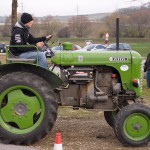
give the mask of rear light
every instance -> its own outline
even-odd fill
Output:
[[[133,78],[132,83],[134,87],[139,87],[140,85],[140,80],[138,79],[134,79]]]
[[[117,74],[112,74],[111,77],[113,78],[117,78]]]

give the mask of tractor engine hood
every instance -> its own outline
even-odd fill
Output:
[[[93,66],[106,65],[111,66],[111,64],[121,64],[119,63],[126,64],[131,64],[132,57],[137,59],[141,59],[141,57],[138,52],[132,51],[101,51],[95,52],[91,51],[87,52],[77,51],[59,51],[61,52],[56,52],[54,57],[52,58],[52,62],[57,65],[66,66]]]

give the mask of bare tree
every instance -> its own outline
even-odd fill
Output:
[[[82,37],[86,37],[89,33],[91,27],[91,23],[90,22],[86,16],[75,16],[77,17],[72,17],[69,22],[70,23],[70,27],[72,31],[73,31],[76,36],[81,38]]]
[[[111,15],[104,18],[103,21],[105,22],[105,26],[107,27],[109,34],[111,37],[115,37],[116,31],[116,26],[115,21],[118,16],[119,18],[118,13],[112,13]]]
[[[9,37],[11,33],[11,24],[10,26],[11,22],[11,16],[10,16],[8,17],[7,17],[5,21],[5,25],[3,26],[2,31],[1,31],[3,36],[5,37]]]
[[[43,26],[40,22],[38,18],[34,16],[33,15],[34,19],[34,23],[32,28],[30,29],[32,34],[36,37],[38,37],[39,35],[39,37],[44,35],[43,32],[42,26]]]
[[[131,17],[127,15],[120,13],[120,18],[119,16],[120,20],[120,36],[125,37],[129,37],[130,34],[129,31],[130,33],[129,28],[130,30],[129,25],[129,21]]]
[[[43,25],[43,29],[45,30],[45,34],[54,34],[58,32],[61,26],[62,25],[60,21],[58,21],[55,17],[51,16],[47,16],[42,20],[41,24]]]
[[[17,20],[17,13],[18,1],[16,0],[12,0],[12,10],[11,23],[12,28],[15,24]]]
[[[145,36],[148,32],[150,25],[149,26],[150,20],[149,22],[150,18],[150,11],[148,10],[140,10],[142,11],[138,11],[132,14],[131,19],[131,25],[134,26],[135,30],[136,28],[137,36],[141,38],[145,37]]]
[[[140,38],[147,36],[148,32],[148,30],[150,27],[150,11],[149,6],[144,7],[143,5],[142,7],[138,7],[132,8],[123,9],[119,10],[119,12],[114,13],[104,19],[105,24],[106,26],[109,30],[111,36],[115,36],[115,18],[119,17],[120,19],[120,36],[127,37],[131,36],[138,37],[142,37]]]
[[[64,26],[66,27],[61,28],[58,32],[57,36],[60,38],[69,38],[70,36],[70,31],[68,26]]]
[[[109,33],[109,28],[106,27],[108,26],[106,26],[104,21],[97,20],[96,22],[92,23],[92,28],[91,26],[92,33],[91,31],[92,37],[103,38],[104,38],[105,34],[108,33]]]

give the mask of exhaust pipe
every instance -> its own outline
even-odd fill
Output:
[[[116,50],[119,50],[119,18],[116,18]]]

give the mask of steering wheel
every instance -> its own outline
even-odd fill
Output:
[[[51,35],[48,39],[47,37],[45,41],[43,41],[44,45],[42,49],[42,51],[44,51],[48,48],[49,48],[48,44],[49,40],[55,35]],[[52,44],[54,43],[53,41]]]
[[[52,35],[44,41],[44,45],[42,49],[43,53],[44,51],[46,56],[47,54],[51,56],[51,57],[54,56],[54,52],[52,51],[51,46],[50,48],[48,44],[49,40],[55,35]],[[53,41],[51,45],[54,43]]]
[[[46,38],[46,41],[45,39],[44,44],[47,44],[48,42],[54,35],[52,35],[48,38]]]

